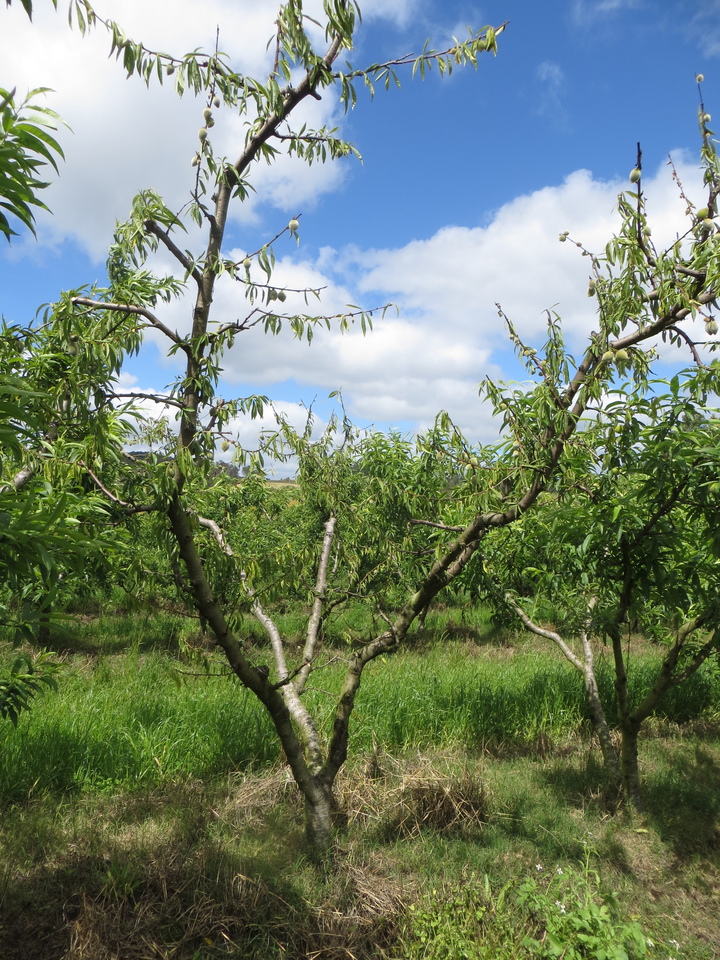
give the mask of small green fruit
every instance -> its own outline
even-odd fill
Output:
[[[171,63],[167,65],[166,70],[166,75],[169,76],[173,75],[175,71],[175,66]]]
[[[564,231],[564,232],[560,234],[559,239],[560,242],[564,242],[566,241],[569,234],[569,232],[568,231]]]
[[[215,108],[219,108],[221,104],[220,98],[216,95],[213,98],[213,104]]]
[[[230,443],[226,440],[224,440],[221,445],[221,449],[224,453],[225,452],[230,448]]]
[[[299,221],[294,218],[289,222],[288,227],[291,235],[296,235],[299,227]]]
[[[707,113],[706,112],[703,116],[703,122],[707,124],[707,123],[711,122],[712,118],[711,114]]]
[[[198,133],[198,137],[201,142],[203,142],[207,139],[208,133],[207,128],[203,126],[199,129]]]
[[[604,362],[608,362],[614,360],[614,354],[612,350],[608,350],[603,353],[601,360]]]
[[[275,289],[269,288],[267,294],[267,301],[273,301],[278,299],[278,294]]]
[[[696,215],[697,219],[701,221],[707,219],[709,216],[709,211],[708,207],[703,207],[697,211]]]
[[[277,299],[281,302],[285,302],[287,298],[285,291],[281,290],[277,292]]]
[[[615,359],[618,361],[625,361],[629,360],[629,354],[627,350],[623,349],[619,349],[615,354]]]
[[[249,272],[251,265],[251,260],[249,257],[245,257],[243,261],[243,265],[247,272],[248,270]]]
[[[206,107],[203,111],[203,116],[206,122],[207,121],[212,117],[212,111],[210,107]]]
[[[595,296],[596,292],[596,286],[594,281],[590,281],[588,287],[587,296],[591,297]]]
[[[197,154],[195,154],[192,159],[191,164],[194,167],[199,165],[200,161],[200,156]]]
[[[66,354],[72,357],[76,357],[78,353],[78,346],[76,342],[72,341],[66,345],[65,350]]]
[[[713,319],[710,319],[706,322],[705,327],[706,333],[709,335],[713,335],[717,334],[719,328],[717,321]]]
[[[640,181],[641,177],[641,170],[638,168],[634,168],[630,173],[629,178],[631,183],[636,183]]]
[[[696,73],[696,81],[701,84],[704,80],[704,76],[702,73],[698,73],[697,75]]]
[[[648,225],[644,225],[642,232],[643,237],[650,237],[652,233],[651,229]]]

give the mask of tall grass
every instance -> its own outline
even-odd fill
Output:
[[[60,680],[60,692],[37,701],[29,713],[20,717],[16,731],[8,724],[0,725],[0,794],[7,802],[39,790],[108,789],[145,784],[191,775],[201,777],[274,761],[278,752],[270,722],[245,689],[230,678],[200,678],[178,685],[174,673],[176,663],[167,655],[130,653],[126,657],[102,659],[95,668],[84,668]]]
[[[200,778],[275,762],[280,752],[270,721],[257,701],[233,677],[178,677],[178,659],[166,651],[139,652],[137,644],[125,655],[74,659],[57,693],[45,696],[19,721],[17,729],[0,723],[0,801],[20,800],[37,791],[86,789],[113,790],[170,781],[189,776]],[[442,640],[422,650],[407,650],[367,667],[351,724],[351,751],[363,752],[377,743],[386,749],[458,746],[472,750],[495,749],[528,752],[566,739],[587,727],[581,677],[551,651],[528,644],[512,648]],[[662,717],[679,724],[720,706],[720,671],[708,668],[671,692],[662,705]],[[339,661],[314,674],[306,702],[329,731],[343,672],[342,653]],[[652,681],[658,658],[651,652],[634,658],[630,672],[631,697],[639,697]],[[611,724],[615,719],[610,665],[600,662],[599,679]]]

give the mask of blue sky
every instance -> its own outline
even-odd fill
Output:
[[[720,118],[720,2],[716,0],[491,0],[475,3],[432,0],[369,1],[351,58],[355,66],[420,50],[427,37],[437,49],[483,25],[508,22],[497,57],[481,56],[478,70],[460,69],[442,80],[435,71],[422,82],[400,72],[402,87],[368,97],[360,88],[356,109],[346,116],[330,95],[311,105],[309,120],[336,123],[364,158],[309,170],[296,161],[256,169],[256,195],[246,208],[236,210],[226,248],[252,251],[296,214],[302,214],[299,247],[285,237],[277,247],[279,283],[326,286],[321,308],[331,314],[348,302],[371,306],[391,301],[399,307],[366,338],[320,332],[310,347],[285,336],[271,340],[256,332],[239,337],[227,360],[222,388],[225,396],[264,392],[290,413],[314,401],[323,416],[328,392],[341,388],[349,414],[357,421],[411,432],[428,424],[445,407],[474,440],[491,440],[497,428],[477,398],[477,384],[485,377],[520,377],[494,306],[499,300],[528,342],[543,342],[543,311],[553,306],[563,317],[570,346],[579,350],[594,321],[587,291],[587,264],[572,245],[556,243],[564,229],[593,249],[602,249],[616,223],[613,207],[635,161],[636,143],[640,140],[654,236],[669,241],[684,228],[683,211],[666,164],[671,152],[690,194],[699,198],[696,72],[703,72],[705,107]],[[0,309],[10,321],[27,322],[41,303],[55,298],[59,290],[102,279],[104,255],[116,219],[126,216],[134,192],[152,186],[179,208],[192,185],[191,161],[203,104],[125,77],[119,64],[107,59],[108,39],[101,31],[83,39],[68,30],[63,0],[56,15],[48,0],[37,0],[33,26],[18,3],[0,10],[0,87],[54,87],[47,101],[73,128],[60,134],[68,158],[45,198],[55,215],[39,217],[38,241],[25,237],[0,249]],[[96,0],[98,13],[118,20],[131,37],[176,54],[212,44],[216,30],[238,69],[260,77],[267,69],[266,42],[272,32],[276,5],[268,0]],[[173,366],[152,341],[128,367],[124,381],[137,389],[161,389],[173,376]],[[215,151],[233,157],[241,145],[237,122],[221,109],[213,133]],[[237,289],[218,292],[216,319],[238,315]],[[189,317],[189,304],[178,304],[164,318],[181,330]],[[249,439],[252,425],[237,422],[237,439]]]

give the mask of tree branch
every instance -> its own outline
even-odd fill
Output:
[[[198,285],[202,284],[202,275],[192,260],[182,251],[177,246],[170,237],[169,233],[161,228],[156,222],[151,219],[147,219],[143,225],[146,231],[157,237],[175,258],[193,278]]]
[[[180,336],[169,328],[150,311],[146,308],[127,304],[120,304],[98,301],[83,297],[74,297],[71,302],[76,305],[84,306],[95,309],[141,316],[149,322],[152,326],[160,331],[187,353],[189,349],[187,345]]]
[[[297,685],[298,694],[302,694],[310,672],[311,664],[315,657],[319,631],[322,619],[323,606],[327,590],[327,575],[330,552],[332,547],[337,520],[336,516],[331,516],[325,524],[323,541],[316,579],[315,596],[313,607],[308,623],[307,635],[303,657],[304,663],[300,670]]]

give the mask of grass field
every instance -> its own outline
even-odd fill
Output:
[[[305,856],[300,799],[277,750],[269,722],[217,659],[208,677],[200,664],[198,631],[178,616],[87,617],[56,640],[65,662],[59,693],[47,693],[17,725],[0,725],[0,957],[16,960],[277,958],[494,958],[535,956],[602,957],[609,944],[623,944],[627,956],[706,960],[720,955],[720,673],[707,668],[664,705],[664,715],[651,721],[640,745],[647,811],[642,814],[619,808],[606,789],[598,750],[588,735],[580,681],[553,652],[531,640],[495,631],[483,613],[437,612],[414,648],[370,667],[364,677],[352,729],[351,756],[337,784],[337,847],[334,863],[320,872]],[[317,674],[310,701],[329,718],[342,667],[336,660]],[[636,690],[647,682],[657,650],[641,644],[629,673]],[[343,624],[338,624],[334,655],[342,658]],[[609,697],[612,678],[601,662],[600,677]],[[564,943],[564,953],[552,953],[552,942]]]

